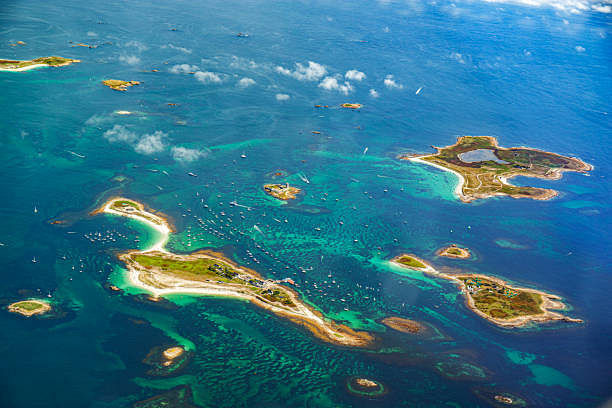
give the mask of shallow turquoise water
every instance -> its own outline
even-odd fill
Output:
[[[67,313],[59,319],[22,319],[3,312],[0,347],[4,354],[2,407],[125,407],[177,385],[190,384],[198,405],[219,407],[486,406],[471,390],[480,387],[517,393],[534,406],[597,406],[610,397],[608,338],[610,334],[610,160],[606,154],[610,138],[610,33],[605,14],[589,12],[569,16],[549,9],[496,4],[281,2],[114,2],[93,5],[73,2],[16,1],[0,7],[0,48],[3,59],[58,55],[82,59],[70,67],[0,74],[2,189],[0,248],[3,305],[26,296],[50,297]],[[167,246],[178,253],[213,247],[269,277],[295,279],[305,300],[330,317],[379,333],[383,349],[373,352],[342,349],[319,342],[303,330],[243,302],[175,295],[160,306],[145,301],[126,282],[115,252],[150,245],[157,237],[143,225],[113,217],[87,215],[108,196],[127,195],[169,215],[178,229]],[[457,178],[436,169],[394,159],[398,153],[431,151],[429,145],[446,146],[463,134],[498,136],[501,146],[528,146],[579,157],[596,167],[590,176],[568,174],[557,182],[517,178],[516,183],[559,189],[560,197],[548,202],[494,199],[464,205],[452,197]],[[405,250],[437,265],[490,274],[561,295],[584,325],[557,324],[511,331],[495,328],[469,311],[451,283],[393,268],[385,260]],[[148,378],[142,360],[152,346],[176,343],[194,350],[193,361],[180,376],[163,379]],[[362,400],[345,392],[345,380],[352,375],[370,376],[388,385],[390,393],[381,400]],[[377,320],[393,314],[429,323],[434,334],[417,338],[386,332]],[[306,191],[297,202],[285,205],[265,195],[260,186],[273,180],[286,181]],[[435,258],[435,250],[452,242],[472,248],[475,258],[464,261]],[[347,70],[365,72],[363,81],[352,80],[349,95],[318,86],[327,74],[344,85]],[[99,83],[110,78],[143,82],[124,93],[112,91]],[[323,65],[328,73],[310,82],[294,63]],[[337,107],[345,101],[365,104],[358,112]],[[173,73],[181,63],[202,74]],[[128,290],[121,296],[106,289],[109,282]],[[72,48],[69,41],[93,44],[98,48]],[[384,86],[388,74],[403,88]],[[31,389],[31,373],[44,380]],[[242,78],[250,78],[256,83],[241,87]],[[127,116],[116,115],[117,109],[136,112]],[[57,218],[68,222],[62,225],[48,224]],[[9,46],[20,39],[26,46]]]

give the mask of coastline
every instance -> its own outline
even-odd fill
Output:
[[[36,64],[27,66],[24,67],[11,69],[5,68],[0,68],[0,72],[21,72],[48,66],[50,66],[46,64]]]
[[[465,178],[459,173],[449,168],[444,167],[440,165],[423,160],[422,161],[422,157],[427,157],[431,155],[422,155],[424,156],[412,157],[406,157],[401,159],[428,165],[453,174],[457,176],[458,180],[457,184],[454,190],[454,195],[458,198],[463,202],[467,203],[473,201],[473,198],[468,197],[463,194],[463,187],[465,183]]]
[[[451,274],[438,271],[428,263],[414,256],[407,254],[425,265],[425,268],[410,267],[395,261],[400,255],[390,260],[389,263],[401,267],[428,274],[433,276],[452,281],[459,288],[461,293],[464,296],[467,307],[482,318],[501,327],[512,328],[521,327],[531,323],[543,323],[551,321],[564,321],[578,323],[583,323],[582,319],[573,318],[551,310],[567,310],[567,306],[561,301],[562,297],[534,289],[519,287],[510,285],[505,281],[499,278],[491,276],[471,273],[463,274]],[[542,313],[516,317],[507,319],[495,318],[483,312],[476,307],[474,299],[471,295],[461,278],[481,278],[496,283],[501,286],[515,290],[540,295],[542,302],[539,306]]]
[[[128,280],[133,286],[149,292],[155,297],[173,294],[188,294],[201,296],[222,297],[244,300],[306,328],[316,337],[324,341],[343,346],[360,347],[368,347],[375,341],[375,337],[370,333],[362,331],[356,331],[347,326],[336,323],[326,318],[319,312],[310,307],[300,299],[298,294],[290,288],[274,283],[274,287],[282,288],[286,292],[293,303],[294,309],[280,305],[266,302],[240,285],[222,284],[198,280],[189,280],[167,274],[153,272],[144,268],[138,268],[136,263],[130,259],[130,255],[137,254],[147,254],[151,255],[157,253],[173,257],[180,260],[200,258],[208,258],[221,261],[230,265],[237,270],[254,277],[262,278],[257,272],[240,266],[223,255],[212,251],[201,251],[187,255],[174,254],[168,251],[164,247],[173,228],[165,219],[145,210],[143,204],[121,197],[113,197],[99,208],[89,214],[93,215],[103,213],[122,216],[140,221],[153,228],[161,234],[161,239],[148,249],[131,251],[118,255],[119,259],[124,262],[128,273]],[[116,202],[125,200],[139,205],[139,211],[150,217],[154,217],[162,221],[159,225],[136,213],[127,213],[116,210],[110,207]]]
[[[164,218],[152,213],[146,211],[144,205],[138,202],[122,197],[110,197],[102,206],[90,213],[91,216],[103,213],[121,216],[139,221],[147,225],[155,230],[161,235],[161,239],[151,247],[140,252],[160,251],[158,252],[170,253],[164,248],[169,238],[171,232],[175,231],[174,227]],[[114,202],[120,200],[126,200],[131,201],[139,205],[139,210],[147,214],[160,220],[160,224],[157,224],[148,219],[137,214],[129,214],[115,210],[111,208]]]
[[[431,154],[410,156],[406,155],[398,155],[399,160],[407,160],[429,165],[455,174],[460,180],[454,191],[455,195],[464,203],[468,203],[477,199],[482,199],[499,196],[506,196],[517,199],[522,198],[529,198],[541,201],[552,199],[559,194],[555,189],[525,186],[519,186],[512,184],[507,180],[517,176],[532,177],[547,180],[558,180],[562,178],[564,172],[571,172],[586,173],[593,170],[594,166],[578,158],[526,147],[518,147],[506,148],[500,147],[497,138],[490,136],[459,136],[455,144],[444,147],[434,147],[438,153]],[[540,166],[539,171],[532,171],[524,168],[518,169],[510,168],[501,173],[491,170],[480,173],[469,173],[465,176],[449,166],[458,166],[453,163],[448,163],[449,167],[433,161],[448,162],[439,158],[443,152],[457,147],[470,138],[478,138],[485,139],[490,145],[486,149],[495,149],[500,152],[507,152],[526,151],[564,160],[562,167],[546,166],[546,172],[542,172],[543,164],[536,164]],[[473,180],[473,175],[479,184],[475,187],[469,185]],[[479,177],[488,175],[493,180],[485,181]],[[492,185],[496,188],[492,191],[479,191],[481,188],[489,190]],[[505,188],[511,188],[517,191],[501,191]],[[567,163],[571,163],[571,167],[565,167]],[[531,191],[528,193],[521,190],[521,189]]]

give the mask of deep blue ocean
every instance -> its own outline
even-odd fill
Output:
[[[189,385],[195,405],[205,407],[491,407],[484,395],[507,392],[535,407],[601,407],[612,399],[612,303],[611,232],[612,69],[611,14],[597,10],[471,1],[185,1],[177,0],[84,2],[80,1],[0,0],[0,59],[28,59],[52,55],[81,59],[72,66],[0,73],[0,192],[0,306],[0,353],[0,407],[127,407],[180,385]],[[128,196],[170,216],[177,229],[167,248],[180,253],[211,247],[271,278],[292,277],[304,299],[330,318],[381,336],[385,347],[370,351],[342,348],[321,342],[300,327],[242,301],[174,295],[160,305],[148,301],[127,282],[116,252],[145,247],[157,237],[142,224],[110,216],[88,214],[108,197]],[[433,153],[431,146],[450,146],[460,135],[492,135],[505,147],[526,146],[580,158],[595,167],[591,174],[565,173],[561,180],[513,179],[516,184],[554,188],[560,195],[549,201],[495,198],[464,204],[454,197],[455,175],[397,158],[398,153]],[[487,274],[561,296],[570,309],[565,313],[585,323],[555,323],[519,329],[500,329],[471,312],[452,283],[392,268],[386,260],[402,252],[414,253],[440,268]],[[194,352],[185,370],[169,378],[151,378],[142,361],[152,347],[177,343]],[[30,297],[51,300],[57,312],[48,317],[26,318],[6,312],[6,304]],[[400,316],[426,323],[436,335],[424,337],[393,333],[379,322],[385,316]],[[346,380],[354,375],[373,378],[387,386],[389,393],[379,398],[356,397],[346,391]],[[287,181],[305,191],[300,199],[284,206],[261,189],[272,180]],[[436,250],[452,242],[471,248],[475,256],[466,261],[435,257]],[[100,83],[108,78],[142,82],[124,92],[113,91]],[[339,108],[344,102],[362,103],[360,111]],[[112,284],[124,289],[122,295],[107,289]]]

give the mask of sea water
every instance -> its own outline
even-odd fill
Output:
[[[5,2],[0,6],[0,58],[21,59],[58,55],[82,60],[72,66],[0,74],[2,190],[0,249],[3,305],[27,297],[51,298],[67,313],[59,319],[24,319],[7,312],[0,314],[3,358],[1,405],[9,407],[125,407],[179,385],[190,385],[199,406],[236,407],[487,406],[473,391],[480,389],[508,391],[536,406],[597,406],[610,397],[610,243],[610,140],[611,62],[608,15],[592,10],[579,11],[483,2],[316,2],[209,1],[49,2],[32,0]],[[383,350],[363,351],[324,344],[296,325],[241,301],[173,295],[163,306],[146,301],[129,285],[116,253],[150,246],[157,236],[140,223],[107,215],[88,215],[107,198],[120,195],[132,198],[168,215],[178,231],[168,241],[168,250],[184,253],[211,247],[270,278],[292,278],[304,300],[331,318],[380,335]],[[429,145],[450,146],[461,135],[495,135],[502,147],[526,146],[578,157],[596,167],[588,176],[569,172],[556,182],[517,177],[513,183],[557,189],[560,196],[546,202],[497,198],[462,204],[453,195],[457,177],[432,167],[395,159],[399,153],[433,153]],[[386,260],[402,252],[414,253],[439,268],[488,274],[559,295],[583,324],[554,323],[526,329],[499,329],[468,310],[452,283],[391,267]],[[176,378],[148,378],[142,361],[152,346],[180,343],[195,353],[189,367]],[[390,394],[373,401],[349,395],[345,388],[346,379],[354,374],[386,383]],[[398,315],[431,325],[436,334],[426,338],[387,332],[378,320]],[[266,195],[261,186],[277,179],[305,191],[297,201],[285,205]],[[436,258],[435,250],[452,242],[470,248],[475,256],[467,261]],[[142,82],[124,92],[113,91],[100,83],[108,78]],[[360,111],[339,108],[344,102],[362,103]],[[121,295],[107,289],[110,283],[127,290]],[[97,48],[71,46],[81,42]],[[233,201],[252,209],[229,205]]]

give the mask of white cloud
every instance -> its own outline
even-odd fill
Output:
[[[142,52],[148,50],[148,47],[145,45],[137,41],[130,41],[124,44],[127,47],[133,47],[137,48],[139,52]]]
[[[466,62],[462,54],[457,52],[452,52],[449,57],[457,61],[462,64],[465,64]]]
[[[199,71],[199,67],[195,65],[183,64],[178,64],[180,65],[175,65],[171,67],[169,71],[176,74],[186,73]]]
[[[612,6],[610,3],[606,4],[601,3],[599,4],[595,4],[591,5],[591,8],[592,10],[607,14],[612,13]]]
[[[240,57],[236,56],[232,56],[232,61],[229,65],[233,68],[242,69],[255,69],[259,67],[259,64],[258,64],[252,60],[250,60]]]
[[[575,49],[576,51],[581,53],[586,51],[586,49],[584,47],[580,46],[576,46]]]
[[[134,55],[123,55],[119,57],[119,61],[125,63],[129,65],[136,65],[140,63],[141,62],[140,58]]]
[[[374,98],[378,98],[380,96],[378,92],[374,89],[370,89],[369,92],[370,96]]]
[[[284,75],[291,76],[301,81],[305,80],[310,81],[316,81],[323,77],[327,72],[326,68],[322,65],[312,61],[309,61],[307,67],[300,63],[295,63],[296,69],[292,71],[281,66],[275,67],[276,71]]]
[[[172,156],[176,161],[191,162],[199,159],[206,156],[208,153],[203,150],[193,149],[182,147],[173,147],[171,150]]]
[[[252,79],[247,77],[243,77],[243,78],[239,80],[237,85],[244,88],[248,87],[255,84],[256,82]]]
[[[285,101],[291,98],[290,97],[288,94],[283,94],[279,93],[275,95],[277,101]]]
[[[137,153],[148,154],[156,153],[165,150],[165,145],[164,140],[167,136],[167,134],[161,131],[156,131],[152,134],[146,134],[140,137],[135,133],[129,130],[124,125],[116,125],[104,132],[103,137],[112,143],[121,142],[132,146]]]
[[[563,12],[573,14],[577,14],[588,11],[590,9],[598,12],[607,13],[612,13],[612,7],[609,1],[577,0],[485,0],[486,2],[497,3],[509,3],[533,7],[550,7]]]
[[[386,76],[384,80],[384,84],[387,88],[392,89],[402,89],[403,87],[404,86],[400,84],[395,81],[393,75],[390,74]]]
[[[128,130],[125,126],[119,125],[114,125],[113,128],[108,130],[104,132],[103,137],[107,139],[110,143],[119,142],[132,143],[136,141],[138,135]],[[95,117],[90,118],[86,123],[95,118]]]
[[[160,131],[156,131],[152,134],[145,134],[138,142],[134,147],[134,150],[138,153],[149,155],[164,150],[165,146],[163,139],[167,136],[164,132]]]
[[[85,125],[90,126],[98,126],[107,122],[111,120],[111,118],[107,116],[95,114],[85,121]]]
[[[190,54],[192,53],[192,50],[187,48],[182,47],[173,45],[174,44],[169,44],[161,47],[163,49],[169,48],[172,49],[183,52],[183,53]]]
[[[197,80],[201,82],[206,84],[211,83],[221,83],[222,81],[221,77],[216,73],[212,72],[204,71],[197,71],[194,76]]]
[[[336,78],[328,76],[324,78],[318,86],[324,89],[329,90],[336,90],[346,95],[354,89],[350,83],[345,81],[343,84],[340,84]]]
[[[350,70],[346,72],[345,77],[346,79],[350,80],[361,81],[366,78],[366,74],[357,70]]]

